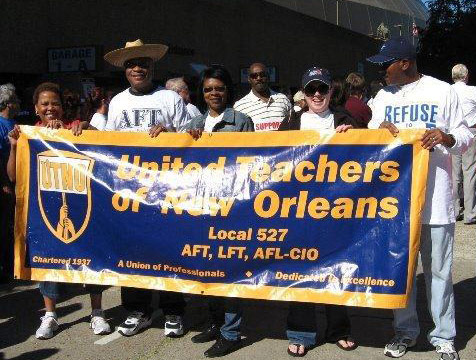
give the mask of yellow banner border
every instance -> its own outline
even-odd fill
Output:
[[[204,283],[197,281],[138,275],[128,275],[105,271],[105,272],[66,270],[32,269],[31,280],[76,283],[86,283],[115,286],[136,287],[139,283],[143,288],[178,292],[201,295],[245,298],[267,300],[324,303],[351,306],[370,307],[388,309],[406,307],[405,295],[392,295],[343,291],[317,290],[306,288],[276,287],[264,285],[255,285],[212,283]]]
[[[238,297],[273,300],[330,303],[334,304],[392,309],[406,307],[413,282],[420,242],[421,220],[425,199],[429,152],[421,147],[419,140],[425,130],[401,130],[396,138],[386,130],[350,130],[344,133],[305,131],[272,132],[264,133],[204,133],[198,141],[194,141],[189,134],[163,133],[157,138],[151,138],[143,133],[85,131],[81,136],[77,137],[67,130],[55,130],[26,126],[21,126],[22,133],[17,146],[17,164],[15,240],[15,278],[28,280],[85,283],[133,287],[139,284],[145,288],[173,291],[205,295]],[[46,142],[60,142],[97,145],[167,147],[250,147],[340,145],[380,145],[397,146],[405,144],[413,144],[413,169],[418,169],[418,175],[412,170],[412,177],[410,211],[410,235],[408,273],[406,294],[397,295],[351,292],[334,292],[327,290],[319,290],[287,287],[257,286],[239,284],[203,283],[196,281],[137,275],[128,275],[111,272],[103,272],[68,270],[55,270],[25,267],[26,253],[25,245],[29,200],[30,154],[28,139],[39,139]]]
[[[336,145],[392,145],[396,146],[411,143],[422,134],[424,130],[400,130],[398,137],[393,137],[388,130],[352,129],[344,133],[336,133],[332,130],[314,131],[283,131],[265,132],[203,133],[201,139],[195,140],[187,133],[161,133],[155,138],[151,138],[148,134],[141,132],[96,131],[86,130],[79,136],[74,136],[71,131],[62,129],[54,130],[42,127],[21,126],[22,133],[31,139],[39,139],[48,142],[59,142],[96,145],[159,147],[244,147],[263,147],[317,145],[331,144]]]

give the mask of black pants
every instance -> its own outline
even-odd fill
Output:
[[[315,312],[315,304],[311,303],[290,302],[287,324],[287,329],[293,331],[316,333],[317,331],[317,326]],[[328,342],[335,342],[350,335],[351,331],[351,325],[346,306],[330,305],[325,305],[325,311],[327,319],[327,327],[325,337]]]
[[[139,311],[149,315],[152,313],[151,302],[154,290],[136,288],[126,287],[121,287],[121,301],[124,308],[130,312]],[[163,311],[165,315],[176,315],[183,316],[185,307],[186,304],[182,293],[163,291],[158,291],[160,299],[160,307]]]

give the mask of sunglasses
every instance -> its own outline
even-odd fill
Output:
[[[226,90],[226,86],[215,86],[213,87],[204,87],[203,89],[203,93],[209,93],[213,91],[219,92],[220,93],[224,93]]]
[[[268,76],[268,73],[264,71],[261,72],[251,73],[250,72],[249,77],[254,80],[258,79],[258,77],[265,78],[269,77]]]
[[[319,94],[324,96],[328,94],[330,89],[328,85],[324,84],[314,85],[316,84],[309,84],[304,90],[304,92],[307,97],[311,97],[313,96],[318,92]]]
[[[143,69],[149,69],[151,65],[151,64],[150,60],[144,59],[130,59],[132,60],[127,60],[124,64],[125,69],[130,68],[139,67]]]

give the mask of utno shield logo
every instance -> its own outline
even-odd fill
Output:
[[[77,240],[88,226],[91,210],[92,201],[90,180],[94,163],[93,159],[83,155],[67,151],[51,150],[37,154],[38,187],[38,199],[41,215],[47,227],[58,239],[67,244]]]

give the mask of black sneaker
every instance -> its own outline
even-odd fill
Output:
[[[211,358],[224,356],[238,349],[241,343],[241,339],[236,340],[232,341],[226,339],[222,336],[220,336],[213,346],[208,349],[204,354],[207,357]]]
[[[192,337],[191,340],[194,343],[202,343],[209,342],[215,340],[217,340],[220,336],[220,328],[218,325],[212,324],[212,325],[202,332]]]

